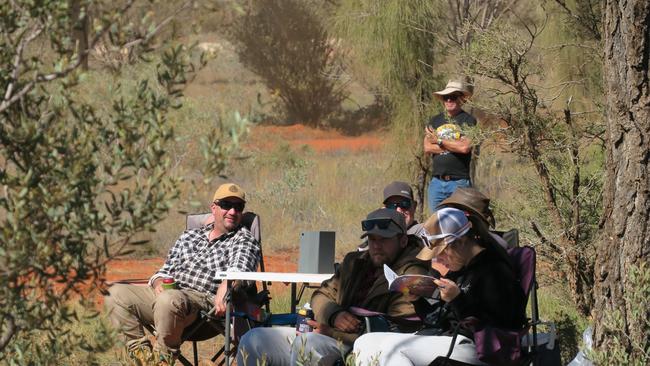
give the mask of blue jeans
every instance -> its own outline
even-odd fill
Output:
[[[428,187],[428,196],[429,212],[432,213],[435,209],[443,200],[447,198],[459,187],[471,187],[471,183],[469,179],[462,179],[445,181],[434,177],[431,181]]]

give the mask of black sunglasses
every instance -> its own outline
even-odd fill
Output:
[[[441,98],[445,101],[453,101],[457,100],[460,96],[460,95],[453,94],[451,95],[446,95]]]
[[[385,208],[396,210],[398,208],[400,208],[406,210],[410,209],[412,205],[410,200],[403,200],[398,202],[388,203],[385,204]]]
[[[372,230],[375,226],[382,230],[388,229],[391,223],[394,223],[400,230],[403,233],[401,226],[391,218],[377,218],[373,219],[369,219],[361,221],[362,231],[368,231]]]
[[[245,202],[241,202],[221,201],[214,201],[215,205],[226,211],[230,211],[229,210],[234,208],[236,212],[241,212],[244,210],[245,206]]]

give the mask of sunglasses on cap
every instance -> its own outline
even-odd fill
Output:
[[[396,210],[398,208],[400,208],[406,210],[410,209],[412,205],[410,200],[403,200],[398,202],[388,203],[385,204],[385,208]]]
[[[220,200],[214,202],[215,205],[226,211],[230,211],[228,210],[235,208],[233,209],[237,212],[241,212],[244,210],[245,206],[245,202],[235,202]]]
[[[403,233],[401,226],[391,218],[377,218],[373,219],[369,219],[361,221],[362,230],[366,232],[372,230],[376,226],[381,230],[385,230],[389,228],[391,223],[394,223],[399,229]]]

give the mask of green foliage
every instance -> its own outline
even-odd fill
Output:
[[[521,209],[514,207],[509,215],[517,221],[515,227],[530,228],[529,241],[540,243],[539,252],[561,272],[567,274],[573,297],[581,312],[587,314],[593,301],[591,293],[595,255],[594,247],[601,207],[601,195],[604,145],[594,138],[605,129],[600,121],[586,118],[586,114],[573,112],[572,95],[566,96],[566,104],[561,111],[553,107],[553,99],[544,96],[539,85],[543,77],[541,55],[535,45],[542,30],[534,24],[522,25],[523,31],[504,24],[476,34],[475,41],[463,57],[468,73],[482,77],[487,92],[485,109],[503,118],[509,127],[502,131],[502,137],[508,150],[530,164],[535,179],[521,175],[524,180],[515,185],[523,197]]]
[[[580,38],[589,39],[600,41],[602,37],[602,11],[601,7],[605,4],[602,0],[555,0],[555,2],[566,15],[565,21],[570,27],[570,31],[575,32]]]
[[[434,31],[436,27],[436,5],[429,1],[413,1],[405,2],[397,0],[378,2],[346,1],[341,1],[334,19],[334,27],[355,49],[354,56],[358,57],[357,62],[368,64],[375,70],[377,79],[383,92],[387,93],[389,99],[395,103],[405,96],[409,97],[414,94],[421,100],[428,100],[438,80],[434,77],[435,45]]]
[[[410,136],[423,136],[422,117],[427,107],[426,103],[431,100],[431,92],[440,86],[440,79],[433,66],[437,60],[435,37],[437,10],[435,3],[428,1],[414,1],[404,2],[399,0],[379,2],[362,2],[345,0],[339,5],[334,21],[333,27],[354,49],[355,62],[369,66],[373,73],[372,77],[383,98],[389,101],[393,116],[393,124]]]
[[[540,287],[538,292],[539,310],[543,322],[551,322],[555,324],[557,335],[557,340],[560,344],[561,358],[565,363],[574,358],[579,350],[579,345],[580,336],[584,330],[588,325],[588,318],[583,316],[577,312],[569,293],[567,293],[567,289],[558,284],[557,285]],[[543,332],[551,331],[548,326],[542,325],[539,329]]]
[[[438,107],[437,103],[430,104],[433,91],[441,86],[440,68],[436,66],[444,59],[437,54],[436,43],[437,30],[440,28],[439,19],[440,6],[435,2],[423,0],[409,1],[392,0],[378,2],[368,1],[342,0],[337,8],[332,27],[352,48],[350,53],[354,63],[365,67],[356,67],[356,70],[368,70],[369,75],[362,76],[377,93],[377,99],[388,107],[393,128],[392,141],[400,151],[392,160],[403,179],[409,176],[418,182],[418,191],[424,192],[428,161],[422,150],[421,142],[424,135],[424,121],[433,108]],[[419,205],[419,213],[423,212],[424,205]],[[424,201],[423,193],[418,201]],[[413,164],[414,160],[418,160],[420,164]]]
[[[166,215],[178,194],[178,179],[169,175],[171,164],[168,150],[175,137],[167,116],[181,106],[182,88],[195,67],[183,46],[165,44],[158,55],[149,59],[156,62],[153,75],[137,77],[125,84],[118,82],[106,98],[93,100],[84,94],[83,84],[89,76],[79,70],[86,50],[80,49],[71,37],[71,29],[79,26],[89,9],[93,8],[94,24],[88,35],[90,49],[107,33],[116,39],[124,35],[120,18],[134,2],[125,2],[118,7],[109,2],[79,1],[80,11],[76,14],[68,9],[71,2],[50,0],[34,3],[5,2],[0,5],[0,30],[3,41],[0,53],[0,184],[0,265],[4,279],[0,294],[0,359],[19,364],[54,364],[80,350],[87,352],[90,361],[94,352],[105,350],[110,342],[109,332],[101,327],[93,337],[81,337],[70,324],[83,324],[89,321],[82,308],[71,307],[69,303],[92,292],[102,280],[106,261],[133,250],[128,246],[145,243],[136,236],[151,230]],[[146,49],[152,33],[133,41]],[[213,160],[218,161],[224,157],[217,152]],[[221,169],[218,164],[207,169]],[[45,342],[49,347],[37,347]]]
[[[612,309],[605,313],[605,318],[600,325],[605,339],[602,348],[589,353],[588,357],[598,365],[631,365],[638,366],[650,364],[650,340],[647,336],[647,329],[650,329],[650,267],[647,262],[640,262],[629,267],[624,282],[623,298],[628,306],[624,309]],[[645,336],[638,334],[630,334],[630,323],[634,323],[633,328],[645,332]],[[632,340],[640,340],[635,342]]]
[[[99,316],[96,310],[92,309],[93,304],[85,304],[92,307],[87,308],[62,305],[63,310],[53,318],[44,320],[51,327],[61,327],[61,332],[55,337],[39,329],[28,329],[16,336],[7,350],[7,365],[45,365],[80,364],[88,365],[101,363],[101,354],[111,349],[116,344],[114,331],[108,321]],[[68,318],[60,318],[61,314]]]
[[[232,38],[238,46],[237,51],[242,62],[260,76],[281,102],[283,111],[290,122],[300,122],[317,127],[323,124],[323,119],[340,109],[341,103],[347,96],[344,83],[340,82],[341,70],[339,63],[336,46],[329,37],[316,13],[308,2],[293,0],[283,0],[273,1],[255,0],[250,2],[250,9],[238,19],[232,29]]]

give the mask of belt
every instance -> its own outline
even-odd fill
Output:
[[[451,175],[435,175],[434,178],[435,178],[446,181],[458,180],[463,179],[468,179],[464,177],[455,176]]]

